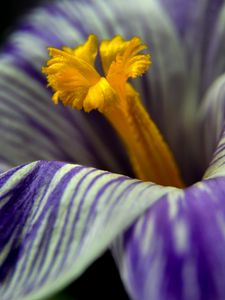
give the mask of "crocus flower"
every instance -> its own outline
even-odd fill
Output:
[[[49,3],[38,8],[23,20],[19,28],[9,39],[0,55],[0,127],[1,131],[0,178],[0,281],[0,299],[40,299],[62,288],[77,277],[111,245],[122,279],[131,299],[158,299],[162,300],[179,299],[225,299],[225,207],[224,203],[225,183],[223,114],[224,108],[224,32],[225,28],[224,19],[225,7],[223,1],[187,1],[161,0],[125,1],[63,0]],[[98,112],[87,115],[60,105],[54,106],[51,101],[51,91],[46,89],[46,82],[41,72],[41,66],[47,61],[47,47],[75,46],[84,42],[91,32],[101,39],[108,39],[118,34],[128,39],[135,35],[150,45],[152,60],[151,71],[136,83],[136,88],[173,152],[187,187],[162,186],[150,181],[142,181],[134,178],[122,146],[115,133]]]

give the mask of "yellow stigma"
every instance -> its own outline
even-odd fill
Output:
[[[49,55],[51,56],[43,70],[47,77],[48,82],[54,91],[52,98],[55,104],[60,100],[66,105],[70,106],[77,109],[83,109],[87,112],[97,108],[109,121],[116,130],[126,146],[132,166],[137,177],[142,180],[151,181],[163,185],[169,185],[179,187],[183,187],[184,185],[179,175],[178,169],[172,154],[155,124],[142,105],[139,94],[128,81],[129,78],[134,78],[143,74],[148,69],[151,62],[149,54],[140,54],[141,51],[148,47],[141,42],[140,37],[134,37],[129,40],[124,40],[121,36],[116,36],[110,40],[103,40],[100,44],[99,51],[97,39],[95,35],[91,34],[85,43],[73,49],[64,46],[61,50],[53,48],[49,48]],[[100,56],[104,73],[101,76],[95,67],[95,61],[98,51]]]

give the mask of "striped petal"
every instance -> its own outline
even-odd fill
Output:
[[[186,1],[168,0],[159,0],[167,13],[172,24],[178,34],[178,40],[184,49],[183,60],[186,67],[186,78],[182,87],[178,82],[178,88],[183,89],[183,94],[180,100],[182,103],[179,113],[180,117],[179,133],[174,133],[175,138],[172,144],[173,148],[183,172],[185,178],[187,182],[192,183],[200,179],[206,166],[206,162],[203,158],[205,154],[202,155],[202,143],[198,142],[204,134],[201,125],[201,113],[199,109],[200,104],[204,101],[207,91],[213,83],[225,70],[224,44],[225,18],[225,4],[223,0],[217,0],[213,1],[209,0]],[[211,150],[216,146],[212,137],[210,145],[205,146]],[[170,128],[170,119],[166,119],[167,125]],[[180,152],[179,145],[185,145]],[[206,149],[206,155],[208,156],[209,149]],[[173,108],[177,116],[177,110]],[[167,138],[170,142],[172,138]],[[176,119],[175,114],[172,118]]]
[[[203,171],[207,167],[212,159],[213,154],[215,151],[215,159],[218,159],[218,155],[222,156],[222,152],[223,136],[224,124],[225,102],[225,74],[223,74],[214,81],[207,92],[205,96],[199,112],[200,118],[199,127],[201,127],[201,136],[198,137],[198,147],[203,146],[204,151],[202,153],[202,158],[204,155],[204,159],[201,160]],[[211,172],[212,166],[217,173],[219,171],[211,162],[211,166],[207,173]],[[217,146],[218,142],[220,144]]]
[[[225,46],[224,36],[225,32],[225,4],[223,0],[218,0],[214,1],[208,1],[209,5],[211,9],[208,9],[209,12],[207,18],[205,29],[205,41],[207,41],[207,44],[203,44],[203,55],[204,59],[203,63],[204,67],[202,72],[203,76],[203,88],[208,87],[213,81],[224,73],[225,69],[225,60],[224,56]],[[204,54],[204,49],[208,50]]]
[[[160,1],[169,15],[178,32],[189,58],[189,63],[194,67],[192,63],[198,64],[196,71],[200,72],[202,76],[199,83],[202,87],[199,89],[200,95],[212,82],[218,76],[224,71],[225,65],[225,61],[223,53],[224,51],[224,35],[225,25],[224,21],[225,5],[223,0],[199,0],[195,1],[191,0],[189,1],[165,0],[160,0]]]
[[[117,241],[114,245],[114,253],[120,268],[120,273],[132,299],[143,300],[198,300],[202,299],[207,300],[221,300],[225,299],[225,261],[224,257],[225,241],[225,205],[224,201],[225,191],[225,178],[219,178],[213,180],[203,181],[181,192],[167,195],[162,199],[156,203],[128,230]]]
[[[221,137],[215,151],[214,152],[212,160],[204,175],[204,178],[208,179],[220,177],[225,176],[225,127],[223,124],[223,128],[222,132]]]
[[[91,262],[103,253],[116,236],[135,220],[145,209],[168,193],[175,193],[175,189],[161,187],[107,172],[99,171],[95,169],[57,162],[46,162],[40,161],[12,169],[0,176],[0,214],[1,218],[0,229],[0,300],[41,299],[45,296],[61,288],[80,275]]]

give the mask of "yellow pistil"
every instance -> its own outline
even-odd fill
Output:
[[[101,42],[99,51],[105,76],[101,76],[96,70],[94,65],[98,50],[97,38],[92,33],[85,43],[73,49],[65,47],[61,50],[53,48],[49,48],[49,53],[52,58],[47,62],[47,66],[43,67],[43,71],[47,76],[49,86],[53,87],[54,93],[52,98],[55,104],[60,100],[65,104],[77,109],[83,109],[87,112],[97,108],[109,121],[116,130],[126,146],[132,166],[137,177],[142,180],[151,181],[159,184],[180,187],[184,186],[174,159],[170,150],[156,126],[142,104],[138,93],[127,80],[130,78],[134,78],[143,74],[149,68],[150,62],[150,55],[139,53],[148,47],[141,42],[140,37],[134,37],[126,42],[121,36],[116,36],[110,40],[105,40]]]

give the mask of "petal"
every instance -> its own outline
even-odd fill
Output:
[[[187,37],[190,32],[195,34],[188,37],[190,38],[194,38],[194,35],[203,38],[203,33],[207,35],[207,30],[208,28],[208,39],[211,38],[210,34],[216,22],[222,6],[224,5],[223,0],[208,1],[206,0],[192,0],[184,2],[175,0],[160,0],[160,1],[171,17],[171,18],[175,24],[178,31],[181,35],[184,40],[188,41]],[[204,24],[206,26],[201,26]],[[207,24],[204,23],[207,22]]]
[[[203,134],[202,129],[199,125],[201,113],[198,111],[200,102],[203,102],[208,89],[213,83],[225,70],[225,63],[224,50],[225,46],[224,39],[225,24],[224,20],[225,10],[225,5],[223,0],[208,1],[208,0],[187,1],[167,0],[160,0],[178,34],[178,39],[184,49],[184,61],[186,68],[186,79],[183,88],[182,105],[180,112],[180,133],[175,139],[176,145],[173,149],[180,149],[179,145],[184,144],[182,151],[174,150],[178,152],[177,157],[188,182],[192,182],[201,178],[203,171],[206,167],[206,160],[203,159],[202,150],[202,143],[199,148],[198,138],[200,141]],[[178,82],[178,88],[182,87]],[[208,152],[208,147],[206,144],[206,151]],[[192,137],[197,136],[197,138]]]
[[[201,136],[197,145],[195,146],[199,147],[200,145],[203,146],[204,151],[202,151],[202,158],[204,155],[204,159],[201,159],[203,171],[208,166],[212,159],[214,153],[216,150],[215,157],[223,153],[217,153],[216,146],[220,152],[221,149],[222,139],[218,147],[217,145],[222,135],[224,128],[225,89],[225,74],[223,74],[213,82],[206,94],[202,103],[199,114],[201,118],[200,118]]]
[[[58,290],[80,275],[91,262],[103,253],[119,233],[134,221],[148,207],[153,203],[160,200],[165,194],[175,190],[154,185],[150,183],[145,183],[122,176],[89,168],[56,162],[46,162],[41,161],[18,167],[2,174],[0,178],[0,214],[1,218],[0,233],[0,296],[1,300],[28,299],[41,299],[45,296]]]
[[[182,40],[183,45],[185,46],[191,68],[197,64],[196,70],[202,78],[199,78],[201,87],[199,91],[201,94],[212,82],[212,81],[224,71],[225,61],[223,53],[224,46],[225,46],[223,37],[225,28],[224,20],[225,6],[223,0],[216,0],[212,1],[204,0],[191,1],[161,0],[160,1],[170,16]]]
[[[181,192],[167,195],[162,199],[156,203],[120,238],[114,246],[114,252],[120,268],[121,275],[132,299],[138,299],[147,300],[151,299],[158,300],[200,300],[198,299],[210,300],[214,299],[219,300],[225,299],[225,261],[224,257],[225,241],[225,205],[224,201],[225,191],[225,178],[221,178],[216,180],[210,180],[199,183]]]
[[[221,137],[215,151],[214,152],[212,159],[209,166],[205,172],[204,177],[204,178],[208,179],[211,178],[215,178],[220,177],[225,175],[225,127],[223,126]]]
[[[225,32],[225,6],[224,1],[218,0],[216,1],[210,1],[212,6],[216,6],[211,11],[211,15],[209,20],[214,22],[213,26],[210,24],[208,24],[208,28],[211,29],[211,34],[208,39],[209,39],[209,44],[207,53],[205,61],[204,78],[204,84],[207,86],[213,82],[215,78],[219,77],[225,70],[225,60],[224,56],[225,46],[224,36]]]

